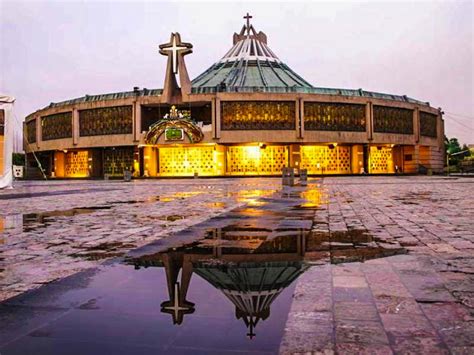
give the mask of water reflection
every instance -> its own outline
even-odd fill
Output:
[[[75,208],[64,210],[49,211],[47,212],[32,213],[22,214],[23,230],[26,232],[31,231],[39,227],[46,227],[56,220],[61,217],[72,217],[77,215],[88,214],[93,213],[99,210],[106,210],[112,207],[107,205],[105,206],[95,206],[83,208]]]
[[[248,330],[247,336],[252,339],[256,334],[256,327],[259,322],[267,319],[270,315],[271,306],[280,293],[302,274],[311,264],[318,263],[358,261],[387,256],[406,252],[400,248],[381,248],[372,237],[363,231],[352,231],[337,233],[331,236],[320,232],[314,233],[301,228],[273,231],[263,228],[234,225],[230,225],[224,228],[209,229],[202,240],[162,252],[127,260],[138,269],[142,267],[165,267],[168,293],[169,298],[161,303],[161,311],[171,315],[173,324],[182,324],[185,316],[194,312],[198,306],[187,298],[192,276],[194,273],[222,292],[235,308],[235,318],[244,322]]]
[[[19,228],[21,228],[23,224],[23,218],[21,214],[16,214],[12,215],[0,216],[0,245],[5,243],[5,239],[3,233],[4,231],[13,230]]]

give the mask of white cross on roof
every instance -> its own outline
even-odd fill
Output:
[[[176,42],[176,35],[174,34],[171,36],[173,37],[172,41],[171,46],[163,48],[162,47],[162,51],[166,51],[171,52],[172,58],[172,64],[173,72],[174,74],[178,73],[177,59],[177,55],[178,51],[183,50],[188,48],[189,47],[182,46],[178,46]]]

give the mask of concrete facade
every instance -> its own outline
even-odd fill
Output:
[[[291,93],[217,93],[213,94],[190,94],[183,98],[183,103],[212,103],[212,129],[204,133],[203,143],[209,143],[222,145],[256,143],[261,142],[271,144],[287,144],[291,146],[334,143],[352,145],[361,145],[388,146],[394,147],[394,154],[411,155],[411,159],[406,160],[399,163],[405,173],[416,173],[421,165],[436,172],[442,172],[444,160],[444,122],[440,110],[429,106],[374,98],[369,100],[364,97],[351,97],[313,94]],[[88,102],[42,109],[28,116],[25,123],[36,119],[36,142],[25,146],[25,152],[52,152],[62,150],[76,150],[109,147],[145,145],[146,131],[140,132],[142,107],[168,104],[160,94],[159,96],[133,97],[123,99]],[[295,118],[295,130],[262,130],[226,131],[221,129],[221,101],[289,101],[295,102],[297,108]],[[304,106],[306,102],[365,104],[367,108],[368,118],[365,132],[327,131],[310,131],[304,129]],[[104,135],[81,137],[79,131],[79,111],[88,109],[120,106],[133,105],[133,131],[129,134]],[[413,110],[414,134],[375,133],[370,115],[372,105],[395,107]],[[41,131],[41,117],[68,111],[72,113],[72,138],[67,138],[43,141]],[[420,136],[419,111],[437,115],[437,138]]]

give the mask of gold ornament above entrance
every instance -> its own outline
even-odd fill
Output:
[[[149,130],[145,138],[145,144],[157,144],[160,137],[164,132],[165,136],[165,142],[171,142],[184,141],[186,135],[191,143],[197,143],[203,140],[204,135],[202,131],[191,119],[189,114],[178,111],[175,106],[172,106],[169,114],[166,114],[163,119],[150,126]]]

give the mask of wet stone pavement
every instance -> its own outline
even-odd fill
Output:
[[[278,179],[243,179],[118,182],[28,183],[20,184],[16,190],[0,193],[1,218],[0,253],[0,354],[101,353],[128,354],[132,353],[221,354],[228,353],[419,354],[474,354],[474,228],[474,180],[466,178],[419,177],[340,177],[311,180],[309,186],[282,189]]]
[[[33,181],[16,183],[15,189],[0,191],[0,301],[82,270],[95,266],[110,258],[122,255],[127,251],[164,237],[172,233],[236,207],[272,193],[280,186],[277,180],[237,179],[232,181],[218,180],[186,180],[138,181],[133,183],[96,181],[52,182]]]

